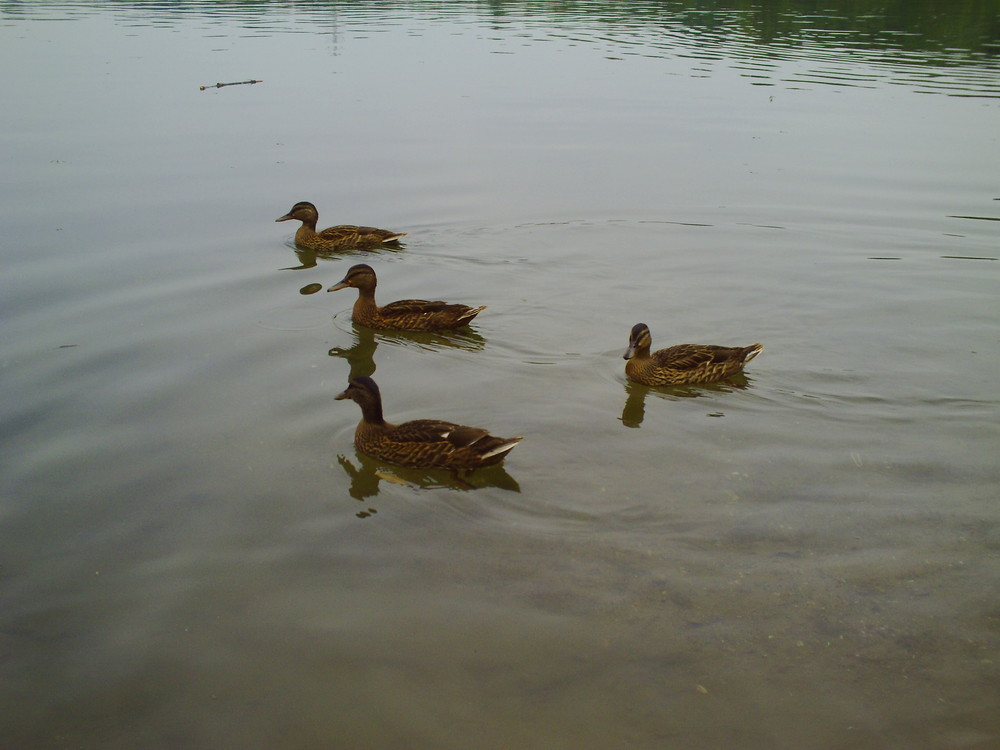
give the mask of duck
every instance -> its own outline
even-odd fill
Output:
[[[347,389],[335,396],[336,400],[351,399],[361,407],[362,416],[355,433],[354,443],[358,450],[373,457],[405,467],[426,469],[437,468],[456,470],[472,470],[500,463],[515,446],[522,441],[524,437],[502,438],[490,435],[486,429],[462,425],[435,419],[420,419],[397,424],[384,421],[380,391],[374,380],[366,375],[350,379]]]
[[[628,348],[624,355],[626,375],[633,381],[650,386],[701,384],[722,380],[738,372],[764,349],[760,342],[744,347],[730,347],[714,345],[682,344],[673,346],[650,353],[652,340],[649,328],[645,323],[637,323],[631,330]]]
[[[397,301],[380,308],[375,302],[377,279],[374,269],[366,264],[357,264],[349,268],[344,278],[326,290],[331,292],[350,287],[358,289],[359,294],[353,308],[352,320],[362,325],[381,330],[445,331],[457,329],[470,323],[487,306],[471,307],[466,305],[414,299]]]
[[[298,220],[302,222],[295,234],[295,244],[301,247],[314,250],[361,249],[372,249],[388,243],[394,243],[407,234],[371,227],[348,225],[339,225],[330,227],[317,232],[318,211],[313,203],[302,201],[297,203],[284,215],[276,219],[275,222]]]

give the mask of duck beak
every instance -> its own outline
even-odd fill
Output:
[[[335,396],[335,400],[343,400],[351,398],[348,394],[347,390],[344,391]]]
[[[332,286],[327,289],[327,292],[331,292],[350,287],[346,279],[345,279]]]
[[[623,356],[623,359],[628,360],[634,357],[636,351],[636,347],[634,343],[630,342],[629,346]]]
[[[291,220],[294,218],[289,214],[287,214],[274,220],[276,221],[274,222],[281,222]]]

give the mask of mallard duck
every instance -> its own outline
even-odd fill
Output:
[[[359,294],[353,308],[352,319],[357,323],[376,329],[439,331],[451,330],[468,325],[486,306],[473,308],[462,304],[450,304],[442,301],[404,300],[393,302],[381,308],[375,302],[376,274],[368,264],[358,264],[351,267],[341,281],[327,289],[328,293],[350,287],[358,288]]]
[[[370,377],[362,376],[350,380],[347,389],[336,396],[337,400],[350,399],[356,402],[362,410],[362,418],[355,432],[355,445],[357,449],[376,458],[404,466],[418,468],[444,468],[456,470],[474,469],[499,463],[523,438],[500,438],[492,436],[483,428],[464,426],[434,419],[420,419],[396,425],[384,421],[379,388]]]
[[[289,212],[274,221],[278,222],[297,220],[302,222],[295,235],[295,242],[298,246],[315,250],[356,249],[374,248],[383,244],[396,242],[407,234],[377,228],[351,225],[343,225],[333,226],[317,232],[318,211],[312,203],[304,201],[295,204]]]
[[[745,347],[728,347],[713,345],[681,344],[650,353],[651,335],[647,325],[639,322],[631,330],[628,348],[624,356],[627,361],[625,369],[629,378],[642,384],[656,386],[706,383],[721,380],[738,372],[764,348],[758,343]]]

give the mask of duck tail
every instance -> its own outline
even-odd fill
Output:
[[[486,309],[486,306],[482,306],[471,309],[459,316],[458,320],[460,324],[464,325],[470,322],[481,312]]]
[[[523,440],[523,437],[517,437],[506,439],[499,439],[500,442],[481,456],[484,459],[505,455],[511,451],[517,444]]]
[[[763,349],[763,345],[759,343],[752,344],[744,349],[744,364],[748,363],[758,355]]]

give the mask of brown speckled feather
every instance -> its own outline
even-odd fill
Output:
[[[357,288],[359,295],[353,307],[352,318],[356,323],[380,330],[408,330],[441,331],[452,330],[469,324],[486,306],[473,308],[467,305],[414,299],[396,301],[382,307],[378,306],[375,300],[375,291],[377,280],[374,270],[366,264],[357,264],[349,269],[343,280],[327,289],[333,291],[350,287]]]
[[[650,353],[651,337],[648,327],[638,323],[632,330],[626,355],[626,376],[637,382],[654,386],[708,383],[724,379],[738,372],[764,348],[760,343],[744,347],[728,347],[713,345],[683,344],[670,347]]]
[[[314,239],[307,233],[302,230],[307,228],[303,225],[296,233],[296,243],[312,249],[349,248],[371,248],[397,240],[406,234],[372,227],[345,225],[333,226],[316,233]]]
[[[520,439],[504,439],[491,436],[482,428],[466,427],[436,420],[417,420],[396,425],[389,423],[375,425],[362,421],[356,430],[355,439],[356,446],[363,452],[405,466],[431,468],[471,469],[499,463]]]
[[[276,222],[298,220],[302,222],[295,235],[295,241],[298,246],[315,250],[354,249],[369,249],[397,241],[406,234],[372,227],[349,225],[332,226],[317,232],[318,211],[312,203],[302,201],[298,203],[285,215],[276,219]]]

